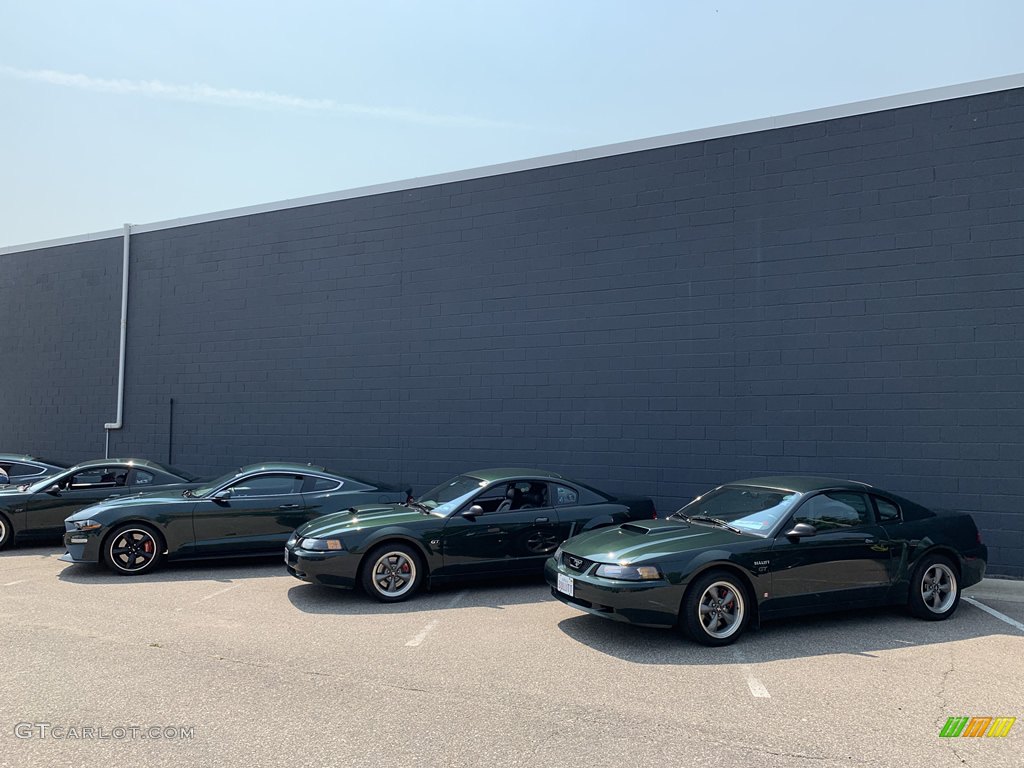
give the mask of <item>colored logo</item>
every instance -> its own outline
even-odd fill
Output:
[[[949,717],[941,730],[939,736],[944,738],[967,737],[1006,737],[1016,721],[1016,717]]]

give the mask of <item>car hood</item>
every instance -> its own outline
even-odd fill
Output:
[[[139,507],[156,505],[160,506],[185,504],[190,505],[196,502],[196,498],[182,496],[183,487],[178,485],[176,490],[167,489],[127,495],[101,501],[80,510],[66,519],[71,521],[89,519],[98,513],[113,509],[120,510],[125,510]]]
[[[634,563],[717,548],[760,538],[746,533],[736,533],[723,528],[665,520],[647,520],[627,523],[614,528],[602,528],[573,537],[563,544],[564,551],[593,561],[612,563]]]
[[[361,531],[371,528],[390,526],[399,526],[431,520],[437,522],[438,518],[424,513],[417,508],[396,504],[392,505],[367,505],[351,508],[342,512],[328,514],[317,518],[301,526],[295,531],[299,537],[320,538]]]

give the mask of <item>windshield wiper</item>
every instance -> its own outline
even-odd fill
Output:
[[[705,515],[698,515],[688,519],[697,521],[706,522],[722,527],[736,533],[742,533],[742,531],[723,520],[717,518],[713,518]]]
[[[411,500],[407,502],[407,506],[415,507],[419,509],[425,513],[430,514],[430,508],[423,503],[415,500]]]
[[[680,510],[669,515],[667,519],[680,519],[687,523],[691,523],[691,518]]]

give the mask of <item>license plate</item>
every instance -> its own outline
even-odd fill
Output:
[[[557,589],[558,591],[571,597],[574,595],[574,583],[572,578],[564,574],[559,573],[557,576]]]

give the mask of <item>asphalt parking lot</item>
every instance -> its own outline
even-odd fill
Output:
[[[101,568],[62,564],[59,549],[32,547],[0,553],[0,767],[142,764],[150,766],[321,765],[453,765],[962,766],[1020,766],[1024,760],[1024,721],[1005,738],[938,738],[947,716],[1024,716],[1024,632],[967,602],[948,622],[927,623],[890,609],[770,623],[724,650],[698,647],[669,632],[625,626],[582,614],[554,600],[541,580],[440,590],[400,605],[382,606],[363,596],[299,583],[275,560],[170,567],[137,580],[113,576]],[[118,733],[117,728],[185,727],[192,738],[43,738],[38,727],[15,734],[19,722]],[[964,593],[1024,623],[1024,584],[985,583]]]

